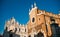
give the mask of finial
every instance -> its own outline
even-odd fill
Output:
[[[20,25],[21,27],[21,24]]]
[[[14,21],[12,22],[15,22],[15,18],[13,17],[10,19]]]
[[[24,27],[24,24],[23,25]]]
[[[14,19],[14,17],[10,18],[13,19]]]
[[[16,23],[19,24],[19,22]]]
[[[59,10],[59,14],[60,16],[60,12]]]
[[[36,7],[36,3],[34,1],[34,7]]]
[[[29,11],[30,13],[30,8]]]
[[[30,6],[33,8],[33,5]]]

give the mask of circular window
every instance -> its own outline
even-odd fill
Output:
[[[35,18],[32,18],[32,22],[36,21],[35,20]]]

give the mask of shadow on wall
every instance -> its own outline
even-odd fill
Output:
[[[3,37],[19,37],[21,36],[14,33],[10,31],[12,31],[11,29],[9,32],[6,30],[4,30]]]

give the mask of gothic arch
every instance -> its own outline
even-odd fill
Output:
[[[13,37],[13,34],[11,29],[9,32],[9,37]]]
[[[35,35],[33,36],[36,37],[46,37],[46,36],[45,32],[41,29],[41,31],[40,31]]]
[[[49,24],[51,25],[52,37],[58,37],[59,31],[59,27],[57,23],[51,23],[53,24]]]
[[[37,37],[44,37],[44,34],[41,32],[40,31],[37,35]]]

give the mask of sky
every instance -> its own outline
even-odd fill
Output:
[[[60,8],[60,0],[0,0],[0,34],[2,34],[4,30],[5,21],[9,20],[10,18],[14,17],[16,20],[17,21],[21,24],[26,24],[29,20],[30,19],[29,16],[29,9],[31,9],[31,5],[35,4],[33,3],[36,2],[38,9],[48,11],[46,12],[50,12],[54,14],[59,14]]]

